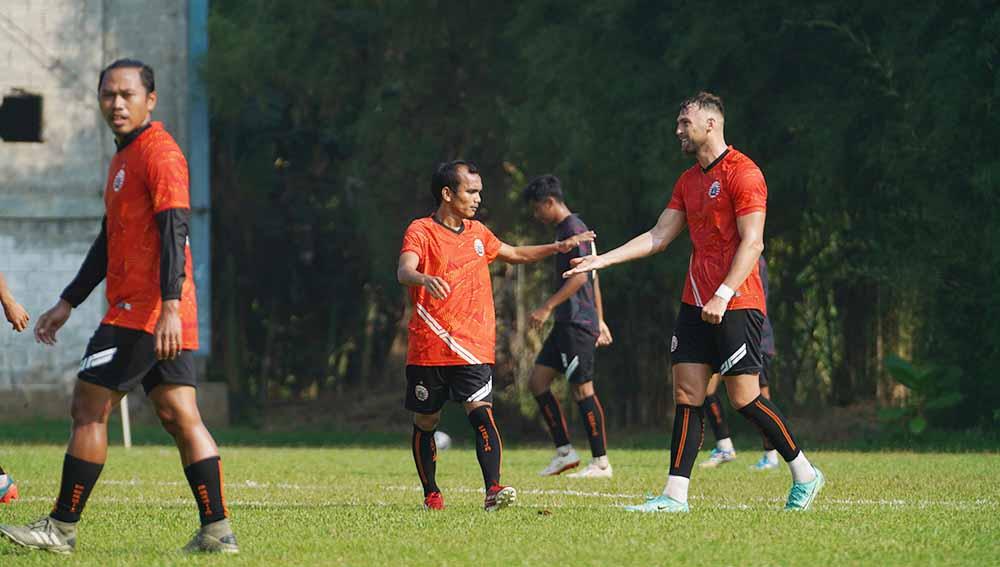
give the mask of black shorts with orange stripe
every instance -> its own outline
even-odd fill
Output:
[[[407,385],[404,405],[407,410],[422,414],[432,414],[440,411],[446,402],[450,400],[462,403],[469,402],[481,402],[492,403],[493,366],[489,364],[475,365],[429,366],[407,365],[406,370]]]
[[[739,309],[727,311],[717,326],[701,320],[701,308],[682,302],[671,341],[671,363],[697,363],[710,365],[713,372],[726,376],[745,375],[758,375],[762,370],[761,333],[764,317],[761,311],[754,309]]]

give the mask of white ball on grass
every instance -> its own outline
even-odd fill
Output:
[[[452,445],[452,440],[450,436],[446,433],[442,431],[436,431],[434,435],[434,439],[436,446],[438,450],[447,450]]]

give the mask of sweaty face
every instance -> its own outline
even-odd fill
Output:
[[[677,118],[677,125],[675,133],[680,143],[681,151],[687,154],[695,154],[708,138],[708,122],[706,113],[694,105],[690,105],[681,111]]]
[[[116,137],[121,138],[149,122],[151,113],[156,104],[156,92],[149,93],[143,85],[139,68],[119,68],[109,70],[105,75],[99,91],[99,104],[104,119]]]
[[[461,180],[460,184],[457,190],[446,192],[446,195],[450,195],[449,205],[454,213],[462,218],[471,219],[475,216],[481,202],[481,195],[483,188],[481,177],[477,174],[472,174],[468,172],[466,168],[462,167],[459,172]]]

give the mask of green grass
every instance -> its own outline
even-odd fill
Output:
[[[617,509],[663,487],[667,456],[663,450],[611,450],[616,478],[590,481],[535,476],[551,456],[548,448],[506,447],[503,480],[519,489],[518,506],[493,515],[482,512],[481,476],[471,448],[461,446],[440,453],[438,476],[448,507],[441,513],[425,513],[410,453],[405,445],[383,446],[385,438],[355,438],[356,446],[280,447],[223,446],[229,504],[243,553],[236,557],[186,557],[178,552],[197,526],[196,511],[174,448],[164,444],[112,449],[104,474],[86,509],[73,565],[397,565],[590,564],[594,565],[717,564],[750,565],[856,565],[991,564],[1000,556],[1000,456],[995,453],[961,454],[814,451],[809,455],[827,474],[828,484],[812,511],[799,514],[781,512],[789,481],[786,470],[755,474],[747,468],[758,455],[748,447],[736,462],[718,470],[694,470],[690,515],[633,515]],[[22,499],[13,506],[0,506],[0,523],[28,523],[47,512],[57,490],[63,446],[19,440],[0,443],[0,463],[11,469],[20,483]],[[66,558],[18,549],[4,541],[0,543],[0,565],[67,565]]]

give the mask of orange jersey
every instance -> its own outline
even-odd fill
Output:
[[[684,303],[701,307],[710,299],[728,274],[741,239],[737,227],[737,218],[752,213],[766,211],[767,188],[761,169],[749,158],[730,146],[725,153],[705,170],[698,164],[685,171],[676,182],[668,207],[685,213],[693,247],[688,274],[682,297]],[[765,297],[757,263],[749,276],[737,289],[727,309],[756,309],[766,314]]]
[[[155,215],[165,210],[179,208],[190,209],[188,167],[180,148],[159,122],[153,122],[150,127],[122,149],[112,159],[104,195],[107,219],[108,256],[106,293],[109,309],[101,323],[153,333],[161,311],[160,260],[161,241]],[[185,275],[181,295],[182,349],[198,349],[197,307],[190,245],[185,245]]]
[[[405,231],[401,252],[414,252],[420,258],[417,270],[428,275],[442,277],[451,288],[451,293],[443,300],[437,300],[422,286],[410,287],[409,292],[414,311],[409,324],[409,339],[407,365],[436,366],[491,364],[495,361],[495,315],[491,279],[488,266],[497,256],[502,243],[487,227],[478,221],[464,220],[462,231],[458,233],[440,224],[431,217],[414,220]]]

